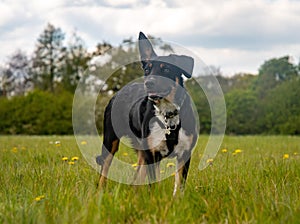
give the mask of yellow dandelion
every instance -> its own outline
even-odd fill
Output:
[[[55,145],[58,147],[62,146],[61,145],[61,142],[59,141],[55,141]]]
[[[43,195],[37,197],[36,196],[35,201],[38,202],[44,199],[46,197]]]
[[[241,149],[237,149],[233,152],[235,153],[238,154],[236,153],[241,153],[243,151]]]
[[[298,156],[298,152],[294,152],[295,157],[297,154]]]
[[[283,159],[288,159],[289,158],[289,154],[284,154],[283,157]]]
[[[221,150],[223,154],[224,153],[227,153],[229,151],[225,148]]]
[[[138,165],[139,164],[135,163],[131,165],[135,171],[136,170],[137,170]]]
[[[87,145],[87,141],[81,141],[81,145]]]
[[[69,161],[68,164],[70,165],[74,165],[76,163],[72,161]]]
[[[123,156],[128,156],[128,154],[129,153],[125,152],[124,151]]]
[[[68,159],[68,157],[62,157],[62,161],[67,161]]]
[[[211,158],[209,159],[207,159],[206,163],[212,164],[213,163],[213,159]]]
[[[75,156],[70,159],[73,161],[78,161],[79,159],[79,157]]]
[[[172,162],[168,162],[166,165],[167,168],[174,167],[175,165],[176,164]]]
[[[17,153],[18,152],[18,148],[17,147],[13,147],[11,151],[14,153]]]

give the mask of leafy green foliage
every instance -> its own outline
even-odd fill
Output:
[[[233,133],[244,134],[255,134],[257,131],[257,127],[255,123],[257,119],[257,113],[258,103],[256,98],[253,92],[246,90],[235,90],[226,94],[226,98],[227,116],[228,120],[227,121],[227,132],[231,134]]]
[[[226,134],[283,134],[300,135],[300,106],[299,102],[300,96],[300,80],[298,67],[290,62],[289,57],[283,57],[278,59],[271,59],[263,64],[257,76],[246,74],[240,74],[229,78],[218,76],[217,78],[224,92],[227,110],[227,125]],[[187,81],[186,85],[191,94],[194,101],[197,106],[201,128],[201,133],[209,133],[211,125],[211,120],[210,109],[205,95],[196,82],[192,81]],[[197,82],[202,84],[205,88],[209,88],[209,77],[197,77]]]
[[[0,134],[5,134],[72,134],[72,101],[73,97],[71,93],[65,92],[55,95],[47,92],[35,91],[24,97],[15,97],[11,99],[3,98],[0,99]]]
[[[290,56],[286,56],[284,57],[271,59],[267,61],[260,67],[256,87],[259,97],[264,97],[268,91],[272,89],[283,82],[294,78],[298,76],[297,67],[290,62]]]

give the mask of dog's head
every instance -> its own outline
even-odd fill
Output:
[[[139,38],[139,48],[142,65],[144,72],[144,77],[145,89],[147,93],[149,98],[153,100],[164,98],[172,98],[171,95],[174,95],[179,86],[183,88],[183,75],[188,78],[191,78],[192,73],[194,64],[194,59],[188,56],[182,55],[171,54],[167,56],[157,56],[148,38],[140,31]]]

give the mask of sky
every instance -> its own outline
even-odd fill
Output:
[[[97,43],[105,41],[117,46],[125,39],[130,37],[137,38],[139,31],[159,37],[163,40],[173,42],[188,49],[197,55],[205,64],[220,67],[223,74],[229,76],[239,73],[257,73],[260,66],[268,59],[289,55],[294,63],[298,63],[300,56],[300,0],[174,0],[53,0],[49,1],[37,0],[0,0],[0,64],[4,63],[10,55],[18,49],[25,51],[28,55],[32,54],[37,39],[48,23],[60,28],[68,35],[76,31],[89,49],[94,49]]]

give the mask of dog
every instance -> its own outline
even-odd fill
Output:
[[[100,178],[98,186],[103,186],[105,181],[114,155],[118,150],[119,143],[121,137],[126,136],[130,138],[133,148],[136,150],[138,158],[138,167],[133,184],[142,184],[147,176],[150,184],[159,179],[159,164],[162,159],[176,157],[177,162],[173,195],[177,193],[179,189],[183,190],[187,178],[190,162],[191,154],[197,140],[198,134],[196,117],[192,106],[190,97],[184,88],[184,82],[183,75],[187,78],[191,78],[194,65],[194,61],[192,57],[181,55],[171,54],[168,56],[158,56],[155,52],[151,43],[141,31],[139,34],[139,47],[141,63],[144,74],[143,83],[130,83],[117,92],[112,98],[105,109],[104,116],[104,134],[103,139],[102,154],[96,157],[97,164],[101,166]]]

